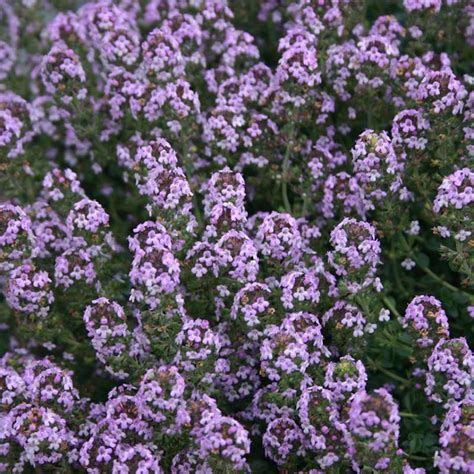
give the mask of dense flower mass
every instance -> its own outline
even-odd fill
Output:
[[[425,359],[430,355],[433,348],[440,339],[449,337],[449,323],[445,312],[439,300],[431,296],[427,296],[421,295],[414,298],[409,304],[406,309],[405,315],[401,321],[403,328],[409,332],[419,349],[416,356]]]
[[[474,473],[474,332],[474,78],[472,71],[474,8],[468,0],[284,0],[0,0],[0,473],[220,474],[225,473],[377,474]]]
[[[440,432],[440,450],[436,452],[434,464],[443,474],[456,470],[460,472],[471,472],[474,468],[474,461],[469,453],[474,439],[473,433],[474,423],[472,410],[474,401],[471,397],[466,397],[464,400],[453,405],[446,414]]]

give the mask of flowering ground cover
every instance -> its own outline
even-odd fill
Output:
[[[175,474],[288,473],[474,473],[474,325],[474,4],[467,0],[101,0],[0,0],[0,473],[170,473]]]

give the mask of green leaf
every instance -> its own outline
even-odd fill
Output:
[[[421,252],[415,255],[415,259],[417,263],[421,266],[428,267],[430,266],[430,261],[429,257],[425,254]]]

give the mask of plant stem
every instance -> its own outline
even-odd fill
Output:
[[[193,210],[200,227],[203,227],[204,221],[199,205],[196,192],[192,188],[192,182],[193,168],[191,163],[188,158],[187,148],[188,142],[187,138],[183,135],[181,136],[182,144],[182,159],[184,166],[188,182],[192,192],[193,206]]]
[[[355,301],[359,306],[362,310],[365,316],[368,317],[371,315],[371,312],[368,307],[364,297],[358,295],[356,296],[355,297]]]
[[[289,201],[288,194],[288,181],[287,183],[289,164],[290,160],[292,143],[293,139],[293,127],[290,132],[286,148],[282,169],[282,197],[284,206],[286,211],[291,214],[292,212],[291,205]]]
[[[307,190],[304,194],[303,200],[302,213],[302,217],[306,217],[307,213],[308,204],[309,198],[309,193]]]
[[[407,454],[408,458],[418,461],[424,461],[429,460],[432,458],[422,456],[418,456],[409,454]]]
[[[409,380],[398,375],[394,373],[389,370],[384,368],[385,367],[378,366],[377,369],[381,371],[381,372],[389,377],[402,383],[406,385],[409,385],[410,381]]]
[[[407,379],[402,377],[383,367],[377,364],[374,360],[369,357],[368,358],[369,362],[378,370],[389,377],[395,380],[404,384],[405,385],[409,385],[410,381]]]
[[[371,106],[369,106],[367,112],[367,118],[368,128],[372,130],[374,130],[373,121],[373,117],[372,110]]]
[[[384,303],[397,318],[401,318],[401,316],[400,314],[394,305],[389,301],[387,297],[383,296],[381,298]]]
[[[459,292],[464,294],[468,297],[471,302],[474,296],[465,291],[458,288],[446,281],[435,273],[430,269],[419,262],[415,255],[412,256],[420,269],[443,286],[455,292]],[[401,240],[406,250],[411,253],[413,252],[412,248],[411,248],[403,235],[401,233]]]
[[[406,412],[404,412],[400,411],[399,414],[401,417],[408,418],[420,418],[420,416],[412,413]]]
[[[418,264],[418,262],[417,261],[418,266],[428,275],[440,283],[440,284],[453,291],[462,291],[444,280],[433,272],[432,270],[427,267]]]

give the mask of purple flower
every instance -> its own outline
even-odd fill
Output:
[[[331,391],[316,385],[303,390],[297,404],[297,410],[302,429],[305,436],[305,442],[311,450],[312,454],[316,459],[322,470],[338,466],[342,468],[347,465],[349,457],[348,446],[346,440],[346,427],[340,420],[339,414],[333,399],[333,395]]]
[[[427,361],[428,369],[426,373],[426,383],[425,392],[430,400],[449,406],[452,402],[463,399],[469,392],[474,374],[474,357],[464,338],[459,338],[455,339],[442,339],[437,343]]]
[[[163,296],[168,295],[176,295],[180,281],[180,267],[179,262],[174,256],[170,238],[164,229],[152,234],[150,238],[139,244],[140,240],[140,235],[143,231],[143,227],[138,226],[135,230],[136,237],[129,241],[130,249],[135,251],[129,276],[133,287],[130,299],[133,302],[143,303],[151,309],[156,308],[160,303]]]
[[[385,389],[381,388],[370,394],[363,391],[357,392],[351,400],[348,417],[348,430],[353,441],[355,450],[354,457],[357,464],[378,469],[386,469],[396,453],[398,445],[400,419],[397,405],[390,394]]]
[[[43,83],[48,93],[57,95],[66,106],[74,100],[84,100],[88,93],[85,85],[86,79],[86,75],[82,65],[80,59],[75,52],[62,42],[56,42],[50,51],[44,58],[42,63],[41,76]]]
[[[34,237],[31,228],[31,221],[21,207],[6,203],[0,205],[0,271],[4,272],[9,270],[20,263],[21,259],[28,257],[31,254],[34,243]]]
[[[437,213],[458,212],[464,208],[469,206],[474,200],[474,174],[469,168],[463,168],[444,178],[442,183],[438,189],[438,193],[434,201],[433,207],[433,211]]]
[[[335,250],[328,252],[328,259],[330,264],[335,270],[337,275],[341,277],[343,283],[351,293],[355,293],[373,284],[376,289],[381,286],[376,277],[375,278],[377,268],[380,264],[380,243],[376,236],[376,230],[370,223],[363,221],[359,221],[350,218],[346,218],[332,230],[330,237],[330,243]]]
[[[270,422],[263,437],[263,444],[266,456],[282,468],[291,467],[298,457],[305,455],[305,442],[303,433],[300,427],[290,417],[281,417]]]
[[[132,355],[130,344],[131,335],[126,322],[126,317],[123,308],[117,303],[106,298],[102,297],[93,301],[86,309],[83,317],[87,332],[97,357],[106,367],[107,371],[118,378],[124,378],[128,376],[124,366],[122,364],[118,365],[116,361],[119,358],[128,354]]]
[[[46,271],[38,271],[33,264],[26,263],[18,267],[11,271],[8,277],[5,294],[8,305],[14,310],[24,314],[30,318],[40,317],[41,318],[46,318],[55,299],[51,290],[51,279]]]
[[[46,174],[42,182],[43,188],[43,198],[54,208],[62,202],[60,201],[66,201],[68,206],[72,202],[78,201],[84,198],[85,195],[77,176],[75,172],[68,168],[62,170],[58,168],[55,168]],[[57,211],[60,212],[62,209],[58,207]]]
[[[435,297],[422,295],[414,298],[408,305],[404,316],[401,322],[404,329],[407,329],[409,333],[414,339],[417,345],[421,348],[431,348],[435,346],[440,339],[449,337],[449,326],[447,317],[439,301]],[[430,355],[424,351],[419,351],[420,355],[425,359]]]
[[[380,200],[386,199],[390,196],[396,195],[402,186],[401,177],[404,167],[403,163],[397,155],[393,145],[386,131],[378,134],[370,130],[365,130],[358,138],[352,151],[352,161],[356,177],[364,190],[368,199],[375,205]]]
[[[367,373],[362,361],[353,359],[351,356],[343,356],[336,362],[329,362],[326,368],[324,387],[328,389],[331,393],[331,400],[337,403],[343,408],[354,393],[365,390],[367,379]]]
[[[74,434],[67,426],[66,420],[48,408],[22,404],[17,407],[10,415],[11,431],[10,435],[22,450],[16,470],[20,469],[26,465],[35,466],[39,465],[58,464],[63,460],[67,462],[69,454],[78,444],[78,439]]]
[[[180,375],[177,366],[162,366],[156,369],[151,369],[147,371],[141,380],[137,395],[137,403],[140,403],[140,413],[143,415],[144,419],[156,424],[160,424],[162,432],[177,433],[183,425],[189,422],[189,416],[186,411],[183,396],[185,388],[185,379]]]
[[[276,74],[277,80],[281,83],[287,84],[290,89],[292,83],[298,86],[305,86],[309,88],[313,87],[321,82],[320,72],[318,70],[318,64],[316,48],[317,41],[315,36],[308,31],[300,27],[294,27],[288,31],[287,35],[279,41],[279,51],[281,55]]]
[[[233,470],[244,470],[248,468],[246,461],[246,456],[250,451],[250,440],[247,432],[241,424],[231,417],[223,416],[217,412],[212,412],[212,416],[207,421],[204,425],[195,428],[191,431],[191,435],[196,438],[196,442],[198,446],[199,456],[212,466],[215,463],[223,463]]]
[[[430,125],[422,110],[410,109],[406,109],[397,114],[392,121],[391,136],[392,134],[392,143],[396,149],[407,150],[415,150],[424,151],[428,143],[427,133],[430,129]]]
[[[22,98],[12,92],[9,91],[0,93],[0,147],[2,162],[5,158],[10,159],[17,157],[24,154],[24,145],[32,139],[33,135],[31,128],[31,117],[32,111],[29,104]]]
[[[301,254],[301,238],[296,221],[293,217],[288,214],[274,212],[266,216],[259,228],[256,238],[258,249],[265,258],[282,262],[288,265],[297,260]]]
[[[86,286],[92,287],[97,284],[97,270],[92,257],[87,248],[79,247],[77,248],[71,247],[56,258],[54,269],[55,285],[66,289],[77,283],[85,283]]]
[[[474,402],[471,395],[462,400],[462,401],[452,404],[445,416],[440,433],[440,449],[435,453],[434,462],[434,466],[438,468],[442,474],[446,474],[455,471],[468,473],[474,469],[474,462],[472,458],[469,454],[474,438],[472,414],[472,409]]]
[[[292,271],[282,277],[280,284],[282,294],[281,299],[283,306],[287,309],[293,310],[296,306],[299,309],[309,309],[316,307],[320,300],[321,294],[319,289],[320,283],[320,279],[316,268],[305,269]]]

